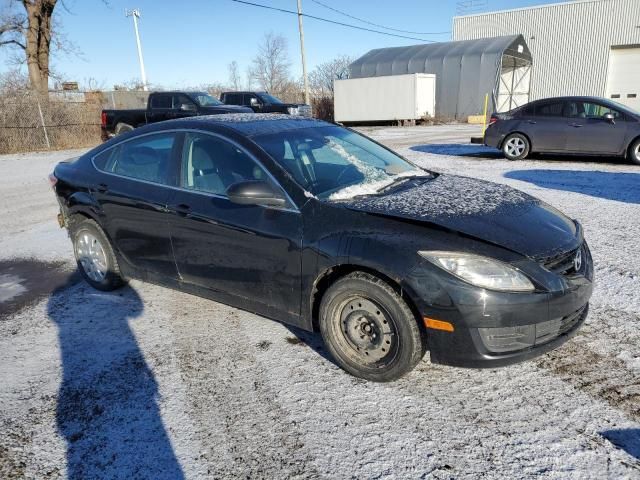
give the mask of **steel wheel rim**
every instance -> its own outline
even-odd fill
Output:
[[[338,343],[339,347],[347,356],[357,358],[360,364],[373,369],[381,368],[387,365],[395,358],[398,348],[398,339],[397,330],[394,320],[384,308],[366,297],[354,295],[342,302],[338,309],[339,319],[339,326]]]
[[[505,145],[505,149],[507,154],[515,157],[521,155],[525,151],[526,145],[523,139],[517,137],[509,139]]]
[[[98,282],[102,282],[105,278],[108,271],[108,264],[105,251],[101,243],[96,236],[84,230],[77,235],[75,245],[75,251],[76,257],[86,275],[92,280]]]

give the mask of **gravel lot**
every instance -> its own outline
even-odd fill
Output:
[[[368,128],[364,131],[425,167],[505,183],[544,199],[583,223],[595,258],[597,283],[588,320],[577,336],[563,347],[536,360],[503,369],[475,371],[430,365],[427,357],[412,374],[393,384],[370,384],[343,373],[327,357],[320,338],[218,303],[136,281],[116,293],[100,293],[83,284],[75,273],[70,242],[54,221],[58,209],[45,177],[57,162],[82,151],[0,156],[0,478],[323,478],[640,478],[640,216],[640,169],[614,159],[542,158],[512,163],[481,147],[464,145],[480,129],[466,125],[398,128]]]

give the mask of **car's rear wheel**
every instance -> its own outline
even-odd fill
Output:
[[[339,279],[324,294],[320,308],[320,328],[322,336],[329,351],[339,366],[353,375],[369,380],[381,382],[396,380],[412,370],[421,359],[426,351],[426,339],[418,324],[415,316],[403,298],[388,284],[379,278],[363,272],[356,272]]]
[[[530,141],[522,134],[515,133],[507,136],[504,141],[502,147],[503,152],[506,158],[510,160],[521,160],[527,157],[530,152]]]
[[[629,157],[632,162],[637,165],[640,165],[640,138],[637,138],[632,144],[629,151]]]
[[[129,132],[134,130],[134,127],[126,123],[121,122],[116,125],[115,130],[114,132],[116,136],[119,135]]]
[[[105,291],[117,289],[126,283],[120,271],[116,256],[110,243],[105,234],[95,221],[88,219],[73,222],[69,229],[79,270],[86,281],[94,288]]]

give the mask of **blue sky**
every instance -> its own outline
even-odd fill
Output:
[[[250,63],[265,32],[272,31],[287,38],[293,75],[300,75],[300,50],[296,16],[243,5],[226,0],[108,0],[107,4],[97,0],[66,0],[70,13],[58,6],[58,18],[66,34],[80,49],[82,57],[57,57],[53,65],[68,80],[83,81],[91,76],[109,88],[116,83],[140,77],[132,21],[124,15],[125,8],[139,8],[142,13],[140,29],[148,82],[166,87],[194,86],[209,83],[226,82],[228,78],[228,64],[235,59],[243,72]],[[441,41],[449,41],[452,19],[456,10],[456,0],[322,0],[323,3],[372,22],[399,29],[421,32],[448,32],[443,34],[413,36]],[[350,29],[305,18],[304,26],[308,68],[343,54],[358,57],[373,48],[415,44],[421,42]],[[339,15],[309,0],[302,0],[305,13],[372,28],[376,28]],[[550,0],[488,0],[491,11],[554,2]],[[254,2],[292,10],[296,9],[296,0],[254,0]],[[0,71],[6,69],[4,52],[0,51]]]

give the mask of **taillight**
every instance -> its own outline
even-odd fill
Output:
[[[106,128],[107,122],[107,116],[106,112],[103,111],[101,114],[101,126],[104,128]]]
[[[56,176],[52,173],[48,175],[48,179],[50,184],[53,189],[57,183],[58,180]]]
[[[499,118],[496,116],[492,115],[490,118],[489,125],[492,125],[498,122]]]

